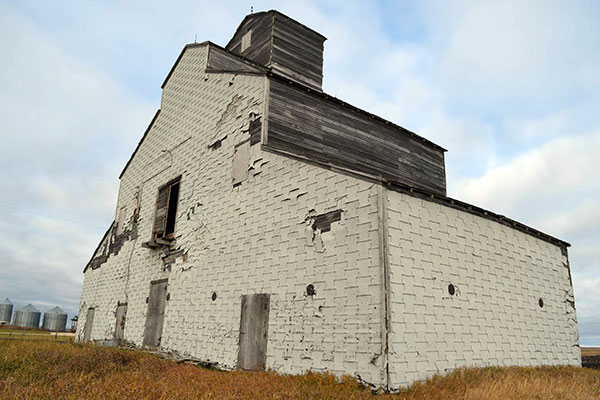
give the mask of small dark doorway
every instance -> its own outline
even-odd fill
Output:
[[[165,309],[167,298],[167,287],[168,279],[163,279],[151,282],[149,296],[147,300],[148,304],[146,321],[143,344],[149,346],[156,347],[160,345],[163,327]]]
[[[264,370],[266,362],[266,354],[268,339],[268,329],[270,294],[242,295],[240,328],[239,337],[239,349],[237,365],[238,369],[251,370]]]
[[[92,329],[95,310],[94,308],[89,308],[87,311],[86,315],[86,319],[84,327],[84,333],[83,340],[84,342],[88,342],[91,338]]]
[[[127,303],[121,303],[119,302],[117,306],[116,313],[115,340],[124,340],[124,331],[126,319],[127,307]]]

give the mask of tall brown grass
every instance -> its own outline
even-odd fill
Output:
[[[274,399],[378,399],[348,376],[338,380],[331,374],[312,373],[296,376],[286,376],[271,372],[221,372],[162,359],[144,352],[97,347],[89,345],[50,342],[0,341],[0,399],[7,399]],[[544,368],[507,368],[461,369],[445,377],[435,377],[426,382],[417,384],[399,394],[383,396],[406,399],[600,399],[600,371],[570,367]]]

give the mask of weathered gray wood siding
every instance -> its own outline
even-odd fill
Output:
[[[242,56],[264,66],[268,66],[270,62],[272,23],[273,17],[271,13],[267,12],[262,12],[247,16],[241,23],[233,37],[227,45],[226,49],[234,53]],[[252,31],[251,38],[251,43],[249,47],[242,52],[241,49],[243,36],[250,30]]]
[[[326,38],[313,30],[286,16],[275,11],[271,11],[249,15],[245,18],[226,47],[229,51],[247,58],[259,64],[269,68],[274,72],[287,78],[306,85],[317,90],[322,90],[323,65],[323,44]],[[243,36],[252,31],[251,35],[250,46],[242,51]]]
[[[242,60],[211,44],[209,47],[207,66],[207,71],[219,71],[217,72],[225,71],[248,72],[259,73],[265,70]]]
[[[238,369],[253,370],[264,370],[266,362],[268,338],[268,333],[270,294],[242,295],[241,314],[239,336],[239,348],[237,365]]]
[[[274,13],[273,48],[271,59],[271,67],[274,72],[291,79],[305,84],[317,90],[322,90],[323,66],[323,54],[325,37],[311,30],[297,22],[279,13]]]
[[[442,195],[446,194],[444,159],[444,149],[404,129],[353,108],[323,94],[307,90],[297,85],[287,83],[276,77],[271,77],[270,83],[267,143],[265,147],[290,153],[314,161],[326,163],[412,186]]]

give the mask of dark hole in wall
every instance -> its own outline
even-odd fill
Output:
[[[453,284],[449,284],[448,287],[448,291],[451,296],[453,296],[455,294],[456,290],[454,285]]]
[[[336,222],[341,220],[342,210],[334,210],[323,214],[312,217],[313,219],[312,229],[315,230],[319,228],[321,232],[327,232],[331,230],[331,223]]]
[[[541,297],[538,301],[539,307],[542,308],[543,308],[544,304],[543,300]]]
[[[216,141],[208,146],[210,148],[208,149],[214,150],[219,149],[222,145],[223,141],[228,137],[226,136],[224,136],[224,137]]]
[[[178,200],[179,186],[178,182],[171,186],[170,195],[168,206],[167,221],[165,235],[172,235],[174,232],[177,207]]]
[[[212,301],[215,301],[217,299],[217,295],[216,292],[213,292],[211,297]]]
[[[306,292],[308,296],[312,296],[316,294],[316,291],[313,284],[308,284],[306,288]]]
[[[250,144],[251,146],[255,144],[260,143],[261,137],[261,130],[262,126],[260,117],[250,122],[249,127],[250,140]]]

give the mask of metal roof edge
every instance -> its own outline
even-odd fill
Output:
[[[392,190],[410,195],[414,197],[418,197],[424,200],[435,202],[479,216],[505,225],[558,246],[561,247],[570,247],[571,244],[548,234],[500,214],[495,213],[486,209],[449,197],[436,194],[398,182],[385,181],[384,184]]]

